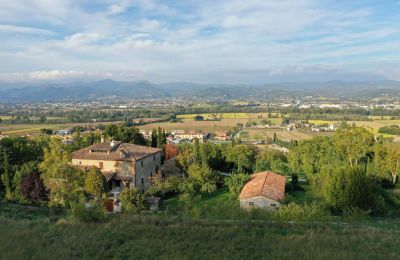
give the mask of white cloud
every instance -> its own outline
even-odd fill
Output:
[[[50,35],[54,34],[52,31],[48,30],[30,27],[19,26],[3,24],[0,24],[0,33],[3,32],[8,33],[12,33],[31,34],[37,34]]]
[[[239,75],[257,75],[257,81],[271,77],[282,77],[286,75],[311,74],[313,68],[321,72],[321,65],[330,67],[322,71],[332,71],[340,63],[340,71],[355,71],[364,70],[373,63],[381,64],[384,71],[389,58],[392,64],[400,62],[398,56],[380,52],[396,52],[400,42],[397,24],[382,17],[379,23],[371,23],[368,19],[375,14],[371,7],[351,8],[344,5],[332,9],[315,0],[255,0],[250,2],[241,0],[219,1],[206,0],[202,1],[176,2],[172,7],[155,0],[98,0],[100,7],[91,10],[92,1],[54,0],[32,0],[0,1],[0,31],[11,31],[25,35],[3,37],[0,49],[0,59],[9,61],[0,64],[0,72],[19,71],[45,71],[32,77],[61,77],[91,76],[84,71],[98,71],[98,76],[112,72],[112,77],[118,77],[120,71],[132,70],[145,72],[137,75],[165,78],[169,81],[182,80],[213,81],[237,79],[232,71]],[[40,26],[54,30],[55,35]],[[250,82],[252,77],[242,77]],[[30,34],[39,35],[33,38]]]

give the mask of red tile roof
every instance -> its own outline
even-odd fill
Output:
[[[161,152],[161,149],[138,145],[126,143],[116,142],[101,142],[74,152],[72,154],[72,159],[86,159],[90,160],[121,161],[136,161],[156,153]]]
[[[240,199],[261,196],[263,196],[273,200],[279,201],[283,200],[285,193],[285,187],[286,181],[286,177],[273,172],[267,171],[266,172],[262,172],[251,175],[251,179],[246,184],[242,190],[239,196]]]

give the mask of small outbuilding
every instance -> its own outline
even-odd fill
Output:
[[[246,183],[241,192],[239,196],[240,202],[240,207],[245,209],[258,208],[269,210],[278,209],[281,203],[284,198],[285,193],[286,177],[270,171],[265,171],[267,172],[262,172],[251,175],[251,179]]]

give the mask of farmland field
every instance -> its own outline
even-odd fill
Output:
[[[246,129],[241,132],[240,137],[243,141],[258,141],[270,139],[274,139],[273,138],[275,132],[277,135],[278,139],[286,141],[297,140],[307,140],[312,138],[316,136],[330,136],[334,133],[328,132],[310,132],[296,131],[298,130],[292,131],[287,131],[279,129],[265,129],[249,128],[251,129]]]
[[[226,119],[257,119],[262,118],[267,119],[269,114],[265,113],[209,113],[207,114],[182,114],[177,116],[177,118],[184,119],[193,119],[196,115],[200,115],[204,117],[205,118],[213,118],[211,117]]]
[[[205,132],[209,132],[227,130],[231,129],[238,123],[245,124],[249,119],[222,119],[218,121],[196,121],[187,118],[182,120],[182,122],[173,123],[167,122],[154,123],[145,125],[139,126],[139,129],[144,129],[149,130],[160,127],[166,129],[167,131],[176,129],[187,130],[200,130]]]
[[[63,117],[49,116],[45,118],[47,118],[47,120],[61,120],[65,118]],[[12,119],[12,116],[10,116],[0,115],[0,119],[7,120]],[[31,120],[37,120],[40,118],[38,117],[30,117]]]

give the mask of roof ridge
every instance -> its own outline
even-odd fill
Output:
[[[270,174],[269,175],[269,171],[266,171],[266,175],[264,179],[263,186],[262,184],[260,195],[262,195],[264,191],[265,187],[265,185]]]

